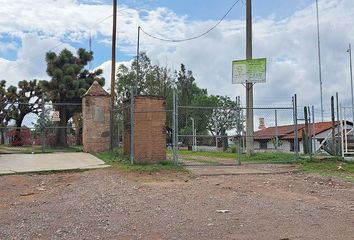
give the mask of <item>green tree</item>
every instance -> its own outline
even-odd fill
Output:
[[[59,111],[60,117],[60,121],[57,123],[59,128],[57,128],[55,143],[56,146],[67,146],[67,137],[66,128],[68,120],[73,116],[75,112],[81,112],[81,100],[82,96],[88,89],[95,80],[103,87],[105,80],[101,75],[104,72],[100,69],[91,72],[84,67],[93,59],[93,52],[89,52],[81,48],[77,52],[76,57],[73,53],[66,49],[62,50],[58,55],[53,52],[48,52],[46,55],[47,69],[47,74],[51,77],[51,81],[42,81],[40,86],[45,90],[46,96],[52,103],[55,111]]]
[[[136,87],[136,95],[148,95],[168,97],[171,95],[171,89],[173,78],[169,70],[165,67],[161,67],[157,65],[152,65],[150,58],[143,51],[139,56],[139,63],[138,65],[136,57],[129,68],[123,64],[118,67],[117,74],[117,81],[116,85],[117,91],[117,99],[119,103],[127,96],[132,88]],[[139,73],[137,79],[137,69]]]
[[[202,132],[204,129],[214,136],[217,135],[221,135],[226,136],[228,131],[236,128],[238,132],[242,131],[243,127],[243,112],[239,104],[233,101],[227,96],[212,95],[210,96],[202,96],[196,97],[193,101],[193,105],[203,107],[194,109],[192,115],[195,120],[198,131]],[[227,150],[228,144],[227,137],[222,138],[224,150]]]
[[[6,82],[5,80],[1,80],[0,83],[0,124],[1,144],[4,144],[4,131],[6,126],[7,126],[9,119],[9,110],[12,108],[14,100],[11,99],[6,88]]]
[[[136,86],[136,95],[148,95],[166,97],[166,108],[170,110],[173,108],[173,99],[172,101],[173,90],[172,88],[174,79],[171,72],[168,68],[152,64],[150,58],[143,51],[139,56],[139,64],[138,66],[136,57],[129,68],[123,64],[118,67],[116,87],[117,91],[117,102],[118,106],[122,104],[123,100],[127,98],[130,94],[130,89]],[[172,114],[167,114],[166,123],[166,127],[167,131],[171,136],[172,124]],[[137,80],[137,70],[139,70],[139,76]],[[168,138],[168,142],[172,141]]]
[[[38,114],[40,110],[39,102],[42,95],[42,90],[39,86],[38,81],[35,79],[30,81],[24,80],[18,82],[18,87],[10,86],[7,91],[7,97],[9,101],[10,105],[7,106],[7,115],[6,117],[7,121],[11,120],[15,121],[16,130],[12,142],[13,145],[22,145],[23,143],[21,137],[21,131],[22,123],[27,114],[31,113]]]
[[[195,82],[195,79],[191,70],[187,70],[184,64],[180,64],[180,70],[176,73],[177,79],[177,83],[176,81],[178,96],[178,106],[191,106],[194,99],[203,96],[207,96],[207,90],[199,88]],[[185,107],[181,107],[179,110],[179,128],[183,130],[183,128],[188,128],[188,123],[192,114],[191,110]]]
[[[37,114],[40,112],[40,108],[39,104],[42,94],[42,90],[39,85],[37,80],[35,79],[30,81],[24,80],[18,82],[18,87],[12,86],[8,87],[8,98],[12,101],[16,103],[10,109],[9,118],[14,120],[17,128],[20,128],[24,119],[27,114],[32,113]]]

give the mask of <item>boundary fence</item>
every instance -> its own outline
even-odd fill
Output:
[[[81,103],[54,103],[41,101],[41,103],[11,103],[2,113],[3,121],[0,127],[0,153],[4,154],[15,153],[34,153],[76,151],[81,151],[82,141],[82,128]]]
[[[246,156],[245,145],[246,143],[245,138],[250,137],[253,139],[254,148],[256,152],[274,153],[285,153],[289,155],[292,160],[297,159],[300,150],[297,124],[297,111],[294,103],[289,107],[273,107],[253,108],[255,123],[253,136],[247,136],[245,129],[245,113],[247,109],[236,104],[229,106],[185,106],[179,105],[177,93],[173,91],[172,104],[167,104],[167,107],[162,111],[166,113],[166,121],[163,127],[166,134],[165,144],[166,146],[166,159],[174,162],[175,164],[193,166],[205,165],[212,166],[221,166],[238,165],[244,161],[253,160]],[[135,104],[129,104],[129,110],[122,114],[123,118],[128,118],[129,125],[134,130],[129,132],[129,136],[130,140],[137,136],[132,133],[144,135],[145,145],[156,140],[149,135],[147,131],[135,129],[134,122],[134,118],[141,118],[152,119],[161,112],[156,111],[152,108],[148,108],[143,111],[137,110]],[[143,146],[130,145],[130,155],[131,163],[135,162],[137,156],[135,152]],[[121,138],[127,138],[127,133],[123,133]],[[145,149],[145,151],[156,151],[153,149]],[[135,102],[131,98],[129,102]]]

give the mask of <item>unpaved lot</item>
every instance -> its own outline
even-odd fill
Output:
[[[354,184],[340,180],[298,173],[286,174],[194,177],[183,173],[135,174],[108,169],[69,173],[59,173],[47,175],[16,175],[0,177],[0,239],[277,239],[354,239]]]

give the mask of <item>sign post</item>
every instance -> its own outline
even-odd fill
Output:
[[[261,59],[241,60],[236,60],[232,62],[232,83],[234,84],[261,83],[265,83],[266,81],[266,58],[259,58]]]
[[[60,120],[60,112],[58,111],[54,111],[52,117],[52,121],[55,122],[59,122]]]
[[[252,155],[254,151],[254,145],[253,136],[254,132],[253,119],[253,85],[256,83],[266,83],[266,58],[261,58],[259,59],[236,60],[232,62],[232,84],[243,84],[246,88],[246,105],[247,103],[246,112],[246,152],[248,156]]]

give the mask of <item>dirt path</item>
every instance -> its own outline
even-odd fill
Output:
[[[109,169],[73,173],[60,173],[48,175],[38,175],[4,176],[0,177],[0,239],[279,239],[354,239],[354,184],[319,176],[298,174],[257,175],[192,177],[179,173],[144,175],[122,173]],[[222,214],[217,210],[230,210]]]

